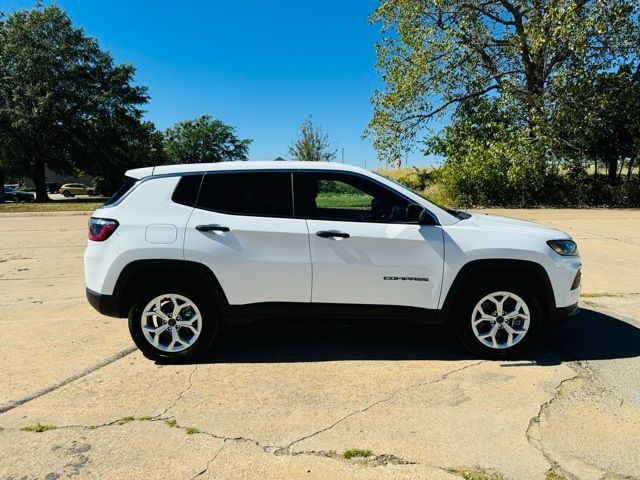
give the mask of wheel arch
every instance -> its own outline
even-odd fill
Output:
[[[509,259],[486,259],[472,261],[466,264],[460,269],[447,293],[441,309],[441,314],[448,320],[459,296],[465,289],[471,287],[481,281],[486,281],[487,273],[490,278],[499,275],[527,275],[521,280],[533,287],[538,295],[545,318],[549,318],[555,307],[555,298],[550,278],[542,265],[532,261]]]
[[[226,312],[229,303],[217,278],[210,268],[203,264],[197,262],[181,260],[153,259],[133,261],[125,266],[119,276],[114,288],[114,296],[118,298],[117,307],[117,315],[122,318],[127,317],[129,310],[138,298],[140,292],[162,284],[165,277],[170,274],[171,282],[189,285],[199,288],[212,295],[212,299],[216,307]]]

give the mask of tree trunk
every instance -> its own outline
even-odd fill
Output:
[[[5,173],[2,171],[0,171],[0,204],[4,203],[5,201],[4,187],[5,179]]]
[[[45,166],[44,161],[40,160],[35,160],[35,167],[31,177],[35,185],[36,191],[36,202],[50,202],[46,187]]]
[[[617,170],[618,164],[618,159],[616,158],[609,158],[607,162],[608,170],[607,175],[608,173],[608,181],[610,185],[614,186],[617,182],[618,168]]]

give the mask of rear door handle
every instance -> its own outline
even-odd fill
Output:
[[[332,230],[328,231],[317,231],[316,235],[323,238],[349,238],[350,236],[348,233],[335,230]]]
[[[209,224],[207,225],[198,225],[194,228],[199,231],[206,232],[213,231],[226,232],[230,231],[230,228],[228,227],[217,224]]]

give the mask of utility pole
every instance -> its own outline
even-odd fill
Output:
[[[341,163],[344,164],[344,148],[342,148],[341,153]]]

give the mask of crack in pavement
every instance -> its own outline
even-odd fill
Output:
[[[395,465],[414,465],[418,462],[409,461],[391,454],[370,454],[372,455],[353,460],[353,461],[370,466],[382,466],[390,464]],[[335,450],[313,450],[290,452],[285,450],[283,451],[277,450],[272,453],[277,456],[289,455],[292,456],[298,456],[302,455],[317,456],[338,460],[347,460],[343,456],[338,454]]]
[[[483,360],[478,362],[461,367],[450,371],[433,380],[421,382],[397,389],[392,393],[386,397],[370,404],[370,405],[344,416],[330,425],[291,442],[287,447],[289,449],[294,445],[319,434],[328,431],[344,421],[358,414],[363,413],[380,404],[390,401],[399,393],[423,386],[437,383],[460,371],[482,364],[487,361]]]
[[[578,480],[578,478],[561,467],[559,463],[554,460],[544,447],[540,433],[540,438],[534,439],[532,436],[532,430],[535,425],[539,425],[541,417],[546,411],[558,398],[564,385],[569,382],[584,378],[581,373],[576,373],[576,375],[563,380],[556,386],[554,395],[548,400],[540,405],[538,414],[530,419],[529,423],[525,432],[526,439],[530,445],[540,452],[545,460],[550,466],[551,470],[558,471],[569,480]]]
[[[207,472],[211,465],[217,458],[222,451],[226,446],[226,439],[216,453],[207,463],[205,468],[201,471],[196,474],[196,475],[192,476],[190,480],[193,480],[201,476]]]
[[[579,477],[573,474],[562,467],[558,461],[554,460],[550,452],[545,448],[542,437],[542,430],[538,430],[539,433],[538,438],[533,438],[532,431],[535,425],[539,427],[541,418],[553,405],[558,400],[562,393],[563,388],[572,382],[581,380],[602,392],[606,392],[616,399],[620,398],[620,406],[625,399],[616,396],[613,392],[597,384],[594,378],[594,374],[588,365],[588,361],[582,361],[572,352],[567,350],[565,346],[554,344],[552,347],[556,352],[561,362],[573,370],[576,374],[569,378],[563,380],[556,386],[554,395],[548,400],[541,404],[537,415],[531,418],[525,433],[528,443],[542,454],[544,458],[549,464],[551,469],[560,473],[568,480],[579,480]],[[594,464],[581,460],[586,465],[602,472],[606,478],[607,473],[600,467]]]
[[[401,393],[424,386],[438,383],[445,380],[452,375],[459,372],[486,362],[486,359],[446,372],[435,379],[421,382],[399,388],[385,397],[342,417],[330,425],[291,442],[285,446],[269,445],[263,445],[258,440],[242,437],[227,437],[203,430],[199,430],[198,434],[203,434],[223,441],[223,445],[209,461],[204,469],[191,478],[196,478],[206,473],[213,462],[229,442],[238,443],[251,443],[267,453],[277,456],[288,456],[309,455],[320,456],[342,461],[342,457],[332,450],[319,450],[291,451],[292,446],[314,436],[329,430],[355,415],[368,411],[376,406],[391,400]],[[367,465],[374,466],[391,464],[398,465],[408,465],[417,464],[417,462],[406,460],[391,454],[379,454],[369,457],[361,462]],[[192,378],[198,367],[197,364],[189,375],[187,387],[181,391],[172,404],[159,414],[148,418],[149,423],[166,420],[174,418],[164,416],[168,411],[175,407],[183,397],[193,386]],[[79,428],[92,430],[121,424],[123,419],[121,418],[99,425],[65,425],[56,428],[64,429]],[[4,431],[19,431],[15,427]],[[176,425],[177,428],[186,429],[187,427]]]
[[[173,404],[168,407],[162,412],[159,414],[151,418],[156,418],[160,419],[170,410],[176,406],[178,402],[182,399],[183,395],[187,393],[192,387],[193,383],[192,378],[194,374],[198,368],[198,365],[195,365],[194,369],[190,372],[188,379],[188,383],[187,387],[180,392],[173,403]]]

